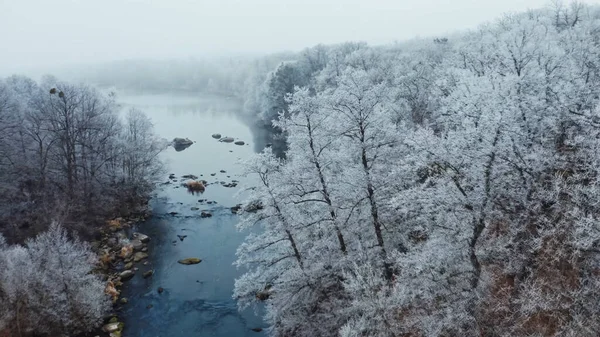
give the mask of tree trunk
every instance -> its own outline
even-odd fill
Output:
[[[313,158],[316,170],[317,170],[322,189],[321,191],[325,201],[329,208],[330,214],[338,240],[340,247],[340,249],[344,255],[348,254],[344,238],[342,233],[337,223],[337,218],[336,213],[331,200],[327,185],[325,181],[323,172],[315,150],[313,138],[312,129],[309,117],[307,115],[307,125],[309,136],[309,144]]]

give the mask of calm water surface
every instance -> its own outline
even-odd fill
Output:
[[[246,234],[237,232],[235,228],[237,216],[231,213],[230,207],[242,201],[244,195],[238,193],[240,186],[247,182],[240,175],[241,169],[237,163],[263,147],[258,140],[265,138],[255,133],[238,117],[241,107],[240,103],[230,98],[167,94],[163,95],[142,95],[119,97],[125,108],[135,107],[144,111],[151,117],[160,136],[169,139],[177,137],[189,138],[197,143],[178,153],[171,146],[163,155],[169,170],[163,180],[167,182],[169,173],[176,174],[178,182],[160,186],[156,196],[151,203],[154,217],[139,226],[139,231],[150,236],[148,265],[138,264],[139,270],[123,291],[130,303],[123,305],[122,314],[125,324],[124,336],[131,337],[171,336],[175,337],[208,336],[228,337],[245,336],[263,336],[264,332],[255,332],[250,329],[264,326],[260,317],[251,310],[238,312],[236,303],[232,298],[234,279],[243,272],[233,265],[236,249]],[[184,187],[177,187],[182,182],[181,175],[192,174],[211,183],[202,195],[190,195]],[[211,137],[214,132],[233,137],[251,144],[242,146],[219,142]],[[203,259],[200,264],[187,266],[178,264],[178,259],[197,257]],[[241,181],[237,188],[228,188],[221,186],[220,181],[229,182],[233,180]],[[142,272],[153,269],[155,274],[147,279],[142,279]],[[201,218],[199,213],[204,210],[214,214],[209,218]],[[216,203],[199,202],[200,199],[207,199]],[[177,235],[188,235],[181,242]],[[162,295],[156,290],[160,287],[164,288]]]

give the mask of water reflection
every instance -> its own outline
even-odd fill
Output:
[[[263,121],[257,121],[250,116],[246,115],[241,118],[250,129],[252,133],[252,138],[254,145],[254,152],[260,152],[267,147],[271,147],[275,155],[279,157],[284,157],[287,149],[286,137],[281,132],[281,131],[269,125],[265,125]]]

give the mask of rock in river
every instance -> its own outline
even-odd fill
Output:
[[[133,237],[140,240],[143,243],[148,243],[150,241],[150,237],[144,234],[140,233],[133,233]]]
[[[188,258],[180,260],[177,262],[184,265],[191,265],[200,263],[202,260],[198,258]]]
[[[184,150],[193,144],[193,141],[192,141],[187,138],[174,138],[173,142],[173,146],[177,152],[183,151]]]
[[[131,240],[131,245],[133,248],[133,250],[138,251],[143,249],[144,247],[144,243],[143,245],[142,241],[138,238]]]
[[[138,262],[142,260],[147,258],[148,256],[149,255],[143,252],[136,252],[134,256],[134,262]]]
[[[221,134],[215,133],[217,134],[212,134],[212,138],[219,139],[221,138]]]
[[[237,205],[230,208],[232,213],[235,214],[236,214],[242,209],[242,205],[240,204]]]
[[[220,139],[221,142],[230,143],[234,142],[234,138],[230,137],[225,137]]]
[[[150,270],[143,273],[143,278],[147,278],[151,277],[154,273],[154,270]]]
[[[205,183],[204,185],[203,181],[199,181],[193,180],[195,181],[189,181],[184,184],[184,186],[189,190],[187,191],[194,192],[203,193],[205,190]]]
[[[245,145],[245,142],[243,141],[237,141],[233,144],[237,145],[241,145],[239,146],[244,145]]]
[[[212,214],[208,212],[202,211],[200,216],[202,217],[200,218],[205,218],[212,217]]]
[[[109,323],[105,325],[104,325],[102,329],[106,332],[110,333],[115,332],[119,330],[119,323],[117,322],[113,322],[115,323]]]
[[[126,271],[121,272],[119,276],[120,276],[121,281],[126,281],[132,278],[135,274],[133,271],[129,270],[124,270]]]
[[[244,211],[247,212],[254,213],[252,212],[257,212],[258,210],[262,210],[264,207],[261,201],[259,200],[254,200],[249,203],[244,207]]]

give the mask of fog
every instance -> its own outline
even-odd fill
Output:
[[[147,0],[115,0],[93,1],[59,0],[0,0],[0,73],[9,73],[30,68],[137,58],[178,58],[207,55],[220,55],[232,53],[265,53],[288,50],[297,50],[320,43],[335,43],[351,40],[379,44],[405,40],[417,36],[427,37],[475,27],[480,23],[493,19],[506,12],[518,11],[550,5],[549,0],[457,0],[453,1],[441,0],[335,0],[326,2],[315,0],[210,0],[197,1]]]

